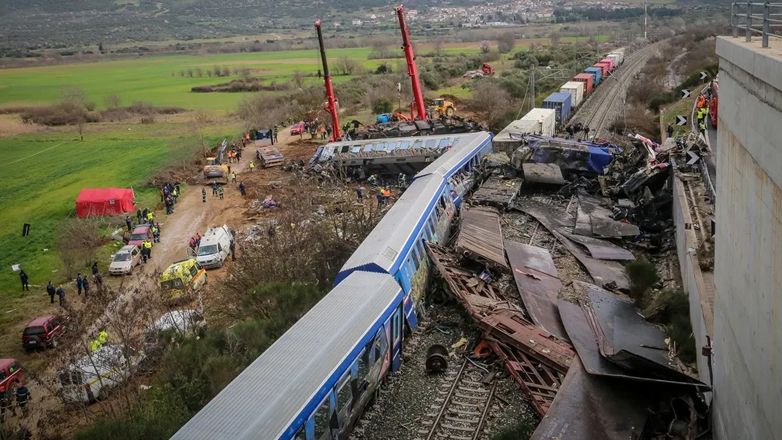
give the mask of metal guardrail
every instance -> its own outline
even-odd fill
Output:
[[[745,2],[747,3],[734,2],[731,6],[731,20],[732,34],[733,38],[738,38],[739,34],[739,30],[743,29],[745,33],[746,42],[751,42],[753,33],[761,35],[763,48],[769,47],[769,37],[782,39],[782,3],[759,3]]]

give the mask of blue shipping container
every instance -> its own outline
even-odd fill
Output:
[[[594,80],[594,86],[598,85],[601,79],[602,73],[602,69],[595,67],[592,67],[585,69],[584,73],[589,73],[594,75],[595,79]]]
[[[543,108],[555,109],[555,116],[557,124],[563,124],[568,119],[571,108],[571,97],[570,93],[555,92],[553,93],[543,101]]]

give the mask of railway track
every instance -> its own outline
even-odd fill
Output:
[[[457,371],[450,370],[446,374],[450,381],[446,381],[438,387],[436,401],[431,405],[427,414],[427,420],[422,422],[423,427],[417,431],[423,440],[477,440],[482,434],[495,390],[497,381],[493,379],[489,385],[483,383],[483,377],[488,373],[466,360]]]
[[[603,81],[616,80],[607,91],[596,96],[597,100],[595,103],[590,103],[589,108],[585,108],[580,111],[575,120],[581,122],[585,127],[590,127],[590,131],[595,137],[599,136],[601,131],[605,129],[607,124],[611,122],[608,117],[621,94],[625,92],[635,73],[641,69],[651,55],[657,43],[644,47],[634,54],[612,75]],[[580,117],[584,112],[587,116],[584,118]]]

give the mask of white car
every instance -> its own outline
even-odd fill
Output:
[[[140,263],[140,251],[138,247],[134,245],[127,245],[123,247],[113,256],[111,264],[109,266],[109,275],[118,275],[131,274],[134,267]]]

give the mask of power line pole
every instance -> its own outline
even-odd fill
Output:
[[[535,84],[535,73],[536,67],[532,65],[531,72],[530,80],[531,82],[531,108],[535,108],[536,101]]]
[[[646,0],[644,3],[644,40],[647,40],[648,26],[648,22],[647,5]]]

